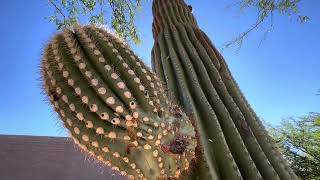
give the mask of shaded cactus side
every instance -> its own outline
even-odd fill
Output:
[[[153,12],[154,16],[153,29],[155,42],[152,53],[152,60],[153,68],[160,79],[166,83],[167,87],[185,109],[187,114],[193,114],[195,117],[195,123],[200,136],[199,141],[203,149],[199,149],[202,155],[197,165],[196,171],[188,179],[228,179],[232,180],[239,179],[281,179],[285,180],[298,179],[276,148],[259,119],[248,104],[232,76],[223,58],[215,48],[205,33],[200,30],[194,17],[189,7],[183,0],[153,0]]]
[[[151,179],[179,177],[182,171],[189,169],[190,163],[195,156],[196,139],[195,132],[190,120],[174,102],[168,99],[160,81],[127,46],[104,30],[92,26],[78,27],[71,30],[66,30],[54,37],[45,50],[42,65],[42,73],[44,88],[50,98],[55,110],[59,115],[74,141],[85,151],[95,157],[99,161],[107,165],[132,179],[136,178]]]

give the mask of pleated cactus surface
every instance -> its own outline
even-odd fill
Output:
[[[74,141],[79,147],[99,161],[131,179],[147,179],[176,178],[189,169],[191,161],[195,156],[195,148],[197,144],[195,131],[190,120],[173,99],[166,96],[166,91],[161,82],[127,46],[105,30],[92,26],[77,27],[63,31],[54,36],[45,49],[42,64],[42,73],[44,88],[49,97],[51,102]]]
[[[153,26],[153,31],[155,42],[152,53],[152,60],[153,68],[160,79],[166,83],[168,90],[185,109],[188,115],[193,114],[195,121],[195,126],[199,134],[200,152],[199,160],[196,166],[194,174],[189,177],[191,179],[211,179],[236,180],[240,179],[255,180],[259,179],[274,180],[280,179],[285,180],[293,180],[298,179],[297,177],[277,149],[259,119],[246,100],[232,76],[225,61],[207,36],[199,27],[192,12],[192,7],[187,5],[183,0],[153,0],[153,13],[154,17]],[[208,17],[205,21],[210,21],[210,17]]]

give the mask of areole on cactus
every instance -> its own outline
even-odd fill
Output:
[[[153,68],[160,79],[166,83],[168,89],[185,110],[188,115],[193,115],[196,129],[199,134],[199,144],[202,146],[198,150],[202,156],[196,165],[195,172],[188,178],[195,179],[226,179],[230,180],[241,179],[281,179],[285,180],[298,179],[297,177],[278,151],[272,141],[259,119],[248,104],[231,74],[227,66],[225,61],[213,45],[205,33],[200,30],[189,6],[182,0],[153,0],[153,11],[154,17],[153,26],[153,30],[155,42],[152,53],[152,58]]]
[[[136,178],[143,179],[154,179],[179,177],[182,172],[189,169],[191,160],[195,157],[196,138],[194,129],[189,119],[176,103],[167,97],[164,88],[159,80],[126,45],[107,32],[94,26],[79,26],[72,29],[67,29],[55,36],[45,50],[42,65],[42,73],[45,90],[49,96],[55,110],[59,115],[74,141],[86,152],[95,157],[99,161],[109,166],[132,179]]]

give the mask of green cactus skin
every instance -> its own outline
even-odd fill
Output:
[[[202,148],[197,150],[201,152],[200,159],[196,165],[195,172],[185,179],[226,179],[231,180],[244,179],[257,180],[255,179],[290,180],[298,179],[292,170],[276,148],[260,120],[249,105],[232,76],[223,58],[213,45],[205,33],[200,30],[194,17],[189,7],[185,4],[183,0],[153,0],[153,12],[154,16],[153,29],[155,43],[152,52],[152,61],[153,69],[161,80],[165,82],[167,87],[170,92],[183,107],[188,115],[192,115],[195,120],[195,126],[200,137],[199,142]]]
[[[127,46],[109,33],[94,26],[88,26],[82,27],[78,26],[71,29],[67,29],[55,36],[45,50],[42,63],[42,73],[44,88],[55,110],[59,115],[74,141],[83,150],[94,157],[99,161],[131,179],[149,179],[154,180],[164,178],[177,178],[184,171],[189,169],[191,161],[195,156],[195,149],[197,142],[195,131],[190,120],[174,101],[168,98],[160,81]]]

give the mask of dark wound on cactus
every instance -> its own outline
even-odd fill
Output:
[[[183,0],[153,0],[153,12],[154,16],[153,29],[155,42],[152,54],[153,67],[159,78],[166,82],[168,89],[173,91],[177,99],[185,110],[187,114],[193,114],[198,133],[200,134],[199,141],[203,155],[195,166],[199,167],[189,179],[228,179],[232,180],[237,179],[297,179],[297,177],[289,167],[275,147],[260,121],[245,99],[233,78],[223,58],[213,45],[207,36],[199,28],[196,21],[187,5]],[[207,173],[208,176],[202,176]]]
[[[189,169],[191,160],[195,157],[196,138],[194,129],[189,118],[181,110],[172,99],[168,98],[160,81],[126,45],[104,30],[91,26],[79,27],[67,29],[54,37],[45,50],[42,65],[42,74],[45,89],[55,110],[58,114],[74,140],[80,147],[98,160],[132,179],[136,178],[147,179],[172,178],[179,177],[182,172]]]

